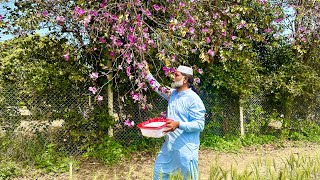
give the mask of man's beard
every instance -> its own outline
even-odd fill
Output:
[[[171,87],[175,89],[179,88],[183,86],[183,79],[184,81],[183,77],[180,81],[176,81],[172,82]]]

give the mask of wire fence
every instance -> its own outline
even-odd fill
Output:
[[[109,123],[98,123],[97,116],[91,119],[94,103],[94,97],[80,91],[63,94],[51,94],[47,95],[31,94],[26,93],[22,90],[12,89],[2,90],[0,92],[0,134],[9,136],[13,138],[18,134],[29,136],[36,134],[46,133],[45,138],[55,143],[64,143],[64,147],[70,152],[74,154],[80,154],[82,150],[77,143],[70,139],[75,130],[89,134],[98,129],[104,124]],[[290,112],[282,112],[278,109],[274,109],[274,106],[270,104],[263,94],[253,96],[246,101],[241,105],[238,99],[224,99],[203,93],[199,95],[207,108],[206,119],[206,126],[203,134],[211,134],[223,136],[227,134],[236,135],[240,135],[241,131],[241,118],[243,121],[244,132],[254,134],[280,133],[283,124],[286,123],[286,119],[296,119],[296,122],[302,122],[311,121],[319,125],[320,121],[319,115],[320,111],[319,97],[311,103],[302,99],[293,105]],[[122,123],[127,119],[133,120],[136,124],[152,117],[159,117],[162,111],[166,111],[167,101],[158,96],[150,101],[153,108],[151,111],[146,111],[140,108],[138,103],[119,103],[118,97],[114,96],[114,106],[115,122],[112,126],[112,135],[117,141],[130,145],[130,142],[138,141],[144,138],[140,133],[138,128],[129,128]],[[299,131],[300,123],[295,124],[290,124],[291,128]],[[76,142],[81,142],[83,137],[79,136]],[[243,106],[243,113],[240,113],[240,107]],[[108,109],[105,105],[101,109]],[[69,112],[76,112],[76,116]],[[243,117],[239,116],[243,114]]]

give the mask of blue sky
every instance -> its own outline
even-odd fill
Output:
[[[13,7],[13,3],[11,2],[5,3],[7,2],[1,2],[0,7],[0,14],[3,16],[7,13],[5,9],[3,7],[7,5],[10,5],[8,6]],[[1,30],[0,33],[0,41],[2,41],[13,38],[15,36],[10,35],[6,35],[2,34]]]

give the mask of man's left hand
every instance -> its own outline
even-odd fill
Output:
[[[167,129],[164,131],[165,133],[174,131],[175,129],[179,127],[179,122],[177,122],[173,120],[167,120],[167,127],[166,125]]]

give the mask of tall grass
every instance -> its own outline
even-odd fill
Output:
[[[291,154],[289,158],[282,159],[282,161],[278,162],[274,159],[272,162],[268,161],[263,161],[259,159],[255,162],[251,164],[251,166],[246,169],[242,171],[238,171],[236,168],[232,167],[231,170],[224,170],[216,163],[211,166],[209,179],[212,180],[224,179],[241,180],[284,180],[288,179],[293,180],[297,179],[298,180],[313,180],[320,179],[320,156],[312,157]]]
[[[219,165],[217,159],[213,164],[210,169],[209,176],[208,180],[288,180],[286,179],[295,180],[315,180],[320,179],[320,156],[318,155],[314,157],[305,156],[292,154],[287,158],[282,159],[278,160],[273,159],[272,161],[263,160],[259,159],[254,162],[249,166],[243,170],[239,170],[235,167],[231,167],[229,170],[225,170]],[[174,175],[170,176],[170,180],[183,180],[183,176],[176,173]],[[133,178],[132,175],[133,169],[132,167],[126,177],[127,180],[133,179],[137,179],[137,177]],[[147,179],[143,174],[139,174],[138,179]],[[114,180],[118,179],[118,175],[114,173]],[[97,177],[93,177],[92,179],[97,179]]]

